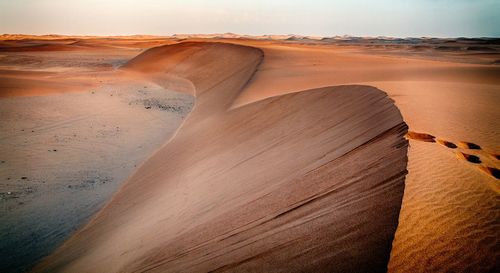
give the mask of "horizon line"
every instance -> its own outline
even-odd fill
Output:
[[[16,33],[4,33],[0,34],[0,37],[7,36],[29,36],[42,37],[47,36],[70,37],[123,37],[146,36],[166,38],[172,38],[176,36],[191,36],[214,35],[214,36],[221,35],[229,35],[242,36],[233,38],[269,36],[285,36],[305,38],[335,38],[339,37],[352,38],[383,38],[406,39],[423,39],[427,38],[448,39],[458,39],[462,38],[471,39],[500,39],[500,36],[453,36],[448,37],[444,36],[408,36],[404,37],[400,36],[380,35],[375,36],[369,35],[364,36],[345,34],[338,34],[330,36],[315,35],[293,34],[290,33],[286,34],[263,34],[259,35],[249,34],[242,34],[230,32],[224,32],[220,33],[176,33],[168,35],[154,34],[117,34],[105,35],[83,34],[62,34],[56,33],[38,34]],[[222,39],[227,37],[218,37]],[[232,38],[230,37],[226,39]]]

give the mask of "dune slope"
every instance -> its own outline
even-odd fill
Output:
[[[394,242],[388,271],[394,273],[419,272],[426,273],[449,272],[497,272],[499,267],[500,220],[500,183],[493,171],[500,169],[500,161],[494,156],[500,154],[500,110],[500,65],[472,64],[482,60],[483,55],[456,53],[455,57],[428,52],[417,59],[407,55],[409,50],[385,49],[387,56],[382,56],[362,46],[348,47],[293,46],[272,44],[261,46],[267,56],[249,85],[245,87],[235,104],[239,105],[269,97],[319,86],[346,84],[361,84],[374,86],[383,90],[394,100],[410,130],[435,136],[437,143],[425,142],[415,139],[410,139],[408,170],[406,185],[398,228]],[[464,141],[478,144],[482,149],[463,149],[459,144]],[[480,163],[475,159],[465,159],[461,152],[479,157]],[[438,143],[439,140],[445,140],[459,147],[455,148]],[[458,59],[467,60],[472,63],[458,63]]]
[[[137,170],[103,210],[83,229],[37,266],[34,272],[279,272],[309,271],[320,272],[385,272],[398,219],[404,188],[407,142],[403,137],[407,129],[398,110],[386,94],[375,88],[366,86],[350,86],[328,87],[271,98],[229,110],[236,96],[252,76],[263,57],[262,51],[250,47],[213,43],[185,43],[148,50],[128,63],[124,69],[141,75],[169,88],[176,87],[196,95],[195,107],[172,140],[161,148]]]

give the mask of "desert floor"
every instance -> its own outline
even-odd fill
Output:
[[[370,248],[378,263],[351,262],[359,270],[368,265],[391,272],[487,272],[499,267],[499,195],[500,61],[498,40],[428,40],[417,43],[374,40],[346,41],[221,39],[217,38],[60,38],[48,39],[25,38],[0,42],[0,251],[2,272],[29,268],[45,256],[50,255],[35,267],[36,272],[155,271],[190,269],[194,271],[257,271],[262,264],[278,272],[285,263],[289,270],[350,269],[349,264],[329,264],[324,261],[345,259],[356,249]],[[358,223],[337,223],[356,216],[372,229],[368,230]],[[403,120],[409,128],[407,155]],[[322,235],[327,233],[342,234],[344,241]],[[341,245],[353,245],[337,252],[331,250]],[[245,261],[227,266],[224,260]],[[259,256],[255,256],[255,249],[263,249]],[[360,258],[369,255],[357,250]],[[312,229],[318,237],[309,238]],[[168,44],[152,51],[146,49]],[[312,260],[311,267],[303,266]]]

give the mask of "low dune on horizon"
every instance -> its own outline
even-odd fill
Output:
[[[0,39],[0,213],[0,272],[454,272],[494,272],[499,268],[500,170],[500,38],[414,38],[312,37],[293,35],[268,35],[253,37],[229,33],[209,35],[103,37],[2,35]]]

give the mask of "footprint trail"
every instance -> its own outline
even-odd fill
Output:
[[[471,142],[463,141],[455,143],[451,141],[440,138],[430,134],[410,131],[406,134],[406,138],[410,140],[440,144],[441,145],[454,151],[458,159],[466,161],[487,175],[496,179],[500,179],[499,161],[500,155],[497,153],[491,153],[484,150],[480,145]],[[483,160],[489,158],[492,160]]]

